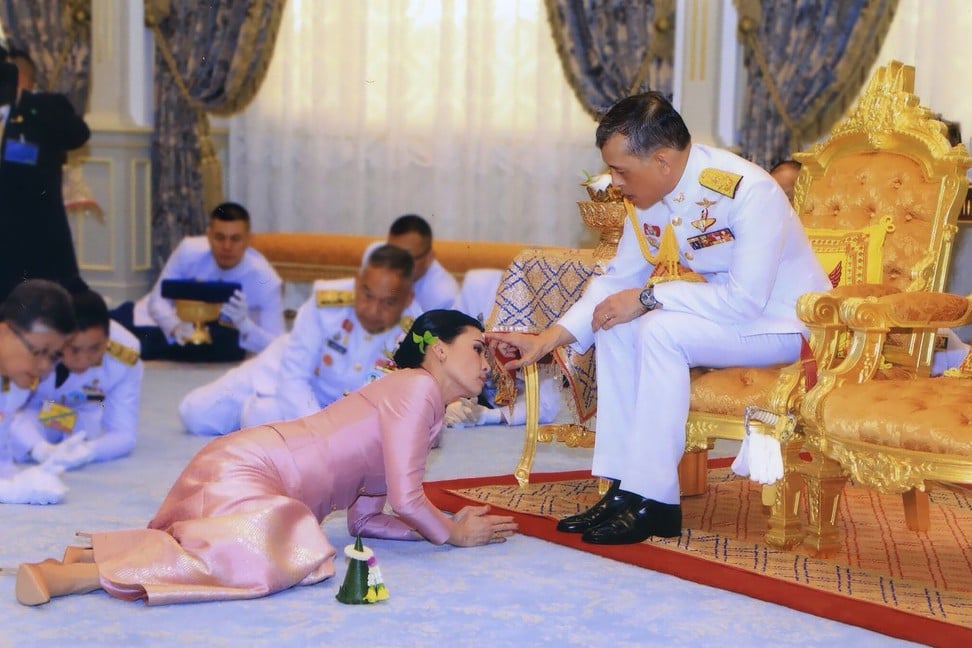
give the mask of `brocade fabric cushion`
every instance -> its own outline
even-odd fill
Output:
[[[690,411],[697,413],[729,415],[742,417],[747,406],[752,404],[765,409],[768,405],[768,398],[775,383],[779,376],[782,365],[770,367],[736,367],[706,371],[693,371],[692,376],[690,402]]]
[[[972,380],[955,380],[944,378],[910,380],[875,380],[861,384],[847,384],[833,391],[825,400],[822,413],[823,428],[828,438],[854,440],[897,449],[966,456],[972,456]]]

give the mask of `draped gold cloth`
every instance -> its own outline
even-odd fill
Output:
[[[522,251],[514,260],[504,275],[497,294],[497,301],[487,327],[540,332],[556,322],[581,296],[590,278],[600,274],[601,270],[594,257],[593,250],[569,249],[545,249],[529,248]],[[573,411],[579,422],[585,422],[593,416],[596,410],[596,391],[593,347],[583,354],[562,346],[554,352],[554,357],[569,382],[572,399]]]

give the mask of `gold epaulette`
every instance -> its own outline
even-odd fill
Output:
[[[134,349],[113,340],[109,340],[106,347],[106,352],[111,356],[125,364],[133,366],[137,363],[140,357],[139,353]]]
[[[337,306],[350,305],[354,303],[354,291],[346,290],[323,289],[315,291],[317,307]]]
[[[738,186],[743,176],[734,173],[713,168],[704,168],[699,175],[699,181],[702,186],[705,187],[730,198],[734,198]]]
[[[407,333],[411,328],[415,318],[411,316],[405,315],[400,320],[400,325],[402,330]]]

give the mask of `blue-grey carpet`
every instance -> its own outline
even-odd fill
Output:
[[[527,537],[518,535],[505,544],[469,549],[436,547],[424,542],[366,541],[376,552],[392,599],[376,605],[348,606],[334,599],[346,569],[339,561],[335,578],[312,587],[300,587],[257,600],[152,607],[111,598],[103,592],[60,598],[37,608],[20,607],[13,596],[14,577],[0,576],[0,646],[262,645],[402,646],[759,646],[908,645],[882,635]],[[183,433],[175,408],[184,392],[217,376],[223,368],[148,363],[139,444],[131,457],[107,464],[92,465],[64,476],[70,490],[64,503],[51,507],[0,505],[0,566],[59,556],[75,532],[145,526],[183,466],[207,440]],[[428,480],[509,473],[520,453],[523,428],[496,427],[445,430],[442,447],[431,454]],[[535,471],[559,471],[589,468],[591,451],[544,444],[538,448]],[[343,514],[334,514],[323,526],[338,549],[350,542]]]

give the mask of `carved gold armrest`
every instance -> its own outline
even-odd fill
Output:
[[[882,297],[900,292],[897,288],[882,284],[854,284],[834,288],[829,291],[820,293],[808,293],[801,296],[797,303],[797,315],[807,326],[810,332],[810,344],[820,369],[829,368],[835,365],[847,336],[840,335],[848,330],[840,315],[840,307],[846,300],[854,298]]]

